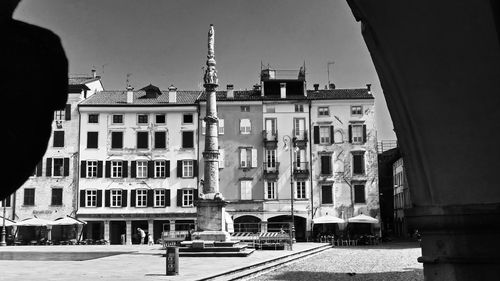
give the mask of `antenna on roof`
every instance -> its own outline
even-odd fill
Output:
[[[127,73],[126,76],[126,87],[132,86],[130,84],[130,78],[132,74],[133,73]]]
[[[334,63],[336,62],[332,61],[328,61],[327,64],[327,70],[328,80],[328,85],[327,83],[328,87],[331,83],[330,82],[330,65],[334,66]],[[332,78],[333,76],[333,69],[332,71]]]

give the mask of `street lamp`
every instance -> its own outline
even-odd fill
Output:
[[[0,246],[6,246],[6,233],[5,224],[6,206],[6,199],[3,199],[2,203],[3,209],[3,216],[2,220],[3,220],[1,236]]]
[[[292,139],[290,136],[286,135],[283,138],[284,145],[284,149],[290,151],[290,184],[291,206],[291,217],[292,223],[291,230],[292,240],[292,244],[295,240],[295,229],[294,208],[294,197],[293,176],[293,150],[297,151],[298,149],[299,148],[292,149]]]

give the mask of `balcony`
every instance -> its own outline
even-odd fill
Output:
[[[293,171],[294,179],[297,180],[308,180],[309,178],[310,173],[309,168],[309,162],[293,162]]]
[[[295,130],[293,140],[294,146],[298,147],[301,149],[305,149],[307,145],[308,139],[308,131],[306,130]]]
[[[277,149],[278,137],[277,131],[268,131],[264,130],[262,133],[263,135],[264,145],[265,149],[272,150]]]
[[[279,175],[279,162],[264,162],[263,169],[263,175],[265,180],[270,181],[275,181],[278,179]]]

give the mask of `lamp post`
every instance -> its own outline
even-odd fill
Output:
[[[293,157],[292,140],[290,136],[286,135],[283,138],[284,145],[284,149],[287,150],[287,148],[290,152],[290,185],[291,205],[291,216],[292,224],[291,228],[292,244],[295,240],[295,229],[294,208],[294,198],[293,177]]]
[[[6,200],[4,199],[2,200],[3,212],[3,216],[2,220],[3,220],[1,236],[0,246],[6,246],[6,231],[5,224],[6,206]]]

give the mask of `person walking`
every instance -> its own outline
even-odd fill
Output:
[[[151,233],[148,233],[148,246],[153,246],[154,244],[154,242],[153,237]]]
[[[140,245],[143,245],[144,243],[145,238],[145,234],[144,230],[140,229],[142,228],[137,228],[138,234],[139,232],[140,240]]]

